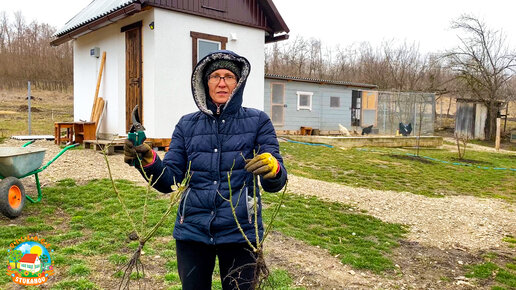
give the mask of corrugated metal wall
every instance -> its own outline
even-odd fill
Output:
[[[455,133],[462,137],[474,138],[475,134],[475,122],[476,108],[475,110],[476,105],[473,103],[466,103],[458,102],[457,105],[456,117],[455,128]]]
[[[457,108],[455,120],[455,133],[462,137],[466,137],[469,139],[476,139],[485,140],[485,130],[484,132],[487,116],[487,107],[480,103],[457,101]]]

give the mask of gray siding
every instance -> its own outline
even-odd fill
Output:
[[[265,78],[264,101],[264,111],[272,118],[271,98],[272,90],[272,84],[285,84],[285,95],[284,99],[286,106],[284,109],[284,125],[275,125],[275,130],[298,130],[303,126],[323,130],[339,130],[338,123],[350,128],[351,121],[351,111],[350,113],[352,88],[336,85],[319,84],[271,79]],[[298,91],[313,93],[312,98],[312,110],[297,110]],[[340,107],[336,108],[330,107],[330,97],[340,97]]]

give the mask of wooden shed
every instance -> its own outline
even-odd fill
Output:
[[[288,38],[288,28],[271,0],[201,0],[179,1],[145,0],[94,0],[56,32],[52,46],[73,40],[74,74],[74,121],[90,119],[100,65],[99,55],[106,51],[106,61],[99,94],[108,103],[99,131],[106,135],[126,135],[130,127],[130,113],[137,103],[141,109],[140,113],[148,138],[169,139],[180,116],[198,110],[192,98],[190,81],[193,65],[208,53],[220,49],[229,49],[247,58],[252,66],[244,98],[244,106],[263,109],[264,83],[264,49],[266,43]]]

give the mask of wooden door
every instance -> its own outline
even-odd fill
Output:
[[[280,126],[284,126],[284,116],[285,112],[284,108],[285,90],[285,84],[279,83],[271,83],[271,118],[273,125]]]
[[[361,123],[362,127],[366,127],[370,125],[377,126],[377,107],[378,91],[362,91],[362,110]]]
[[[362,96],[362,92],[361,91],[353,90],[352,93],[352,101],[350,111],[351,109],[351,126],[352,126],[356,127],[361,126],[361,106],[362,102],[361,100]]]
[[[141,28],[141,21],[139,25],[132,25],[125,31],[126,49],[126,106],[125,110],[126,120],[126,131],[128,132],[132,124],[131,119],[131,114],[134,107],[138,104],[139,110],[139,115],[143,124],[143,112],[142,89],[142,51]]]

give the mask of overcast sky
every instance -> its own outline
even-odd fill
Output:
[[[331,47],[339,46],[344,47],[366,41],[376,45],[384,41],[394,40],[400,42],[405,41],[418,44],[422,52],[437,52],[452,47],[457,44],[456,32],[450,30],[450,22],[462,14],[469,13],[484,20],[490,27],[503,30],[511,44],[516,44],[516,0],[441,0],[425,1],[403,0],[363,0],[355,1],[333,0],[273,0],[290,29],[291,38],[300,35],[307,38],[314,37],[321,40],[324,45]],[[12,20],[14,11],[21,11],[28,23],[35,18],[40,22],[47,23],[59,28],[91,2],[91,0],[31,0],[19,1],[1,0],[0,11],[6,11]]]

